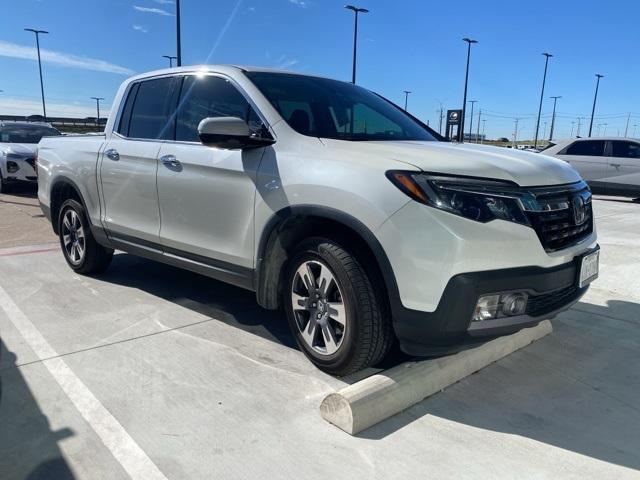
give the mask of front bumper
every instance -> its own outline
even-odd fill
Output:
[[[548,268],[536,267],[524,267],[458,274],[449,280],[436,310],[432,312],[426,312],[409,309],[401,305],[392,305],[395,332],[400,342],[401,349],[407,354],[420,356],[440,354],[462,349],[491,337],[513,333],[525,327],[534,325],[545,319],[552,318],[578,301],[589,287],[578,288],[579,262],[580,256],[576,256],[572,261],[558,266]],[[512,291],[526,290],[529,294],[529,301],[525,315],[506,317],[480,322],[470,322],[478,297],[487,294]]]

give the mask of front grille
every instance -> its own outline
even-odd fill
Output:
[[[590,235],[593,231],[593,216],[591,198],[591,194],[586,186],[580,190],[573,188],[562,189],[558,187],[551,189],[534,189],[530,192],[536,197],[536,201],[540,208],[536,211],[526,211],[528,218],[537,235],[546,251],[554,251],[569,247],[579,242]],[[576,209],[580,210],[576,216]]]
[[[573,285],[568,287],[548,293],[529,297],[526,309],[526,314],[532,317],[538,317],[547,314],[568,304],[576,298],[578,291],[577,286]]]

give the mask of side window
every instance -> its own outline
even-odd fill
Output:
[[[140,82],[132,110],[129,128],[129,137],[147,139],[173,139],[174,127],[172,114],[174,109],[175,98],[174,91],[175,77],[165,77]]]
[[[604,141],[594,140],[588,140],[584,141],[578,141],[569,146],[563,154],[570,155],[593,156],[603,156],[605,143]]]
[[[613,157],[630,158],[640,158],[640,144],[624,141],[612,141],[613,147]]]
[[[225,117],[229,116],[242,118],[247,121],[252,131],[256,130],[263,124],[242,94],[227,80],[217,76],[186,76],[183,84],[177,113],[176,140],[199,142],[197,128],[201,120],[208,117]]]
[[[139,83],[135,83],[130,89],[128,95],[121,117],[119,125],[117,132],[125,137],[129,136],[129,129],[133,105],[135,101],[139,85]]]

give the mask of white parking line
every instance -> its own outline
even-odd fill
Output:
[[[42,362],[82,416],[92,428],[130,477],[135,480],[146,480],[150,479],[167,480],[165,476],[127,432],[114,416],[108,411],[81,380],[75,374],[62,358],[55,358],[58,354],[2,287],[0,287],[0,306],[30,347]]]

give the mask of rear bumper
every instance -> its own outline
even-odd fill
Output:
[[[578,301],[589,287],[578,288],[579,257],[575,257],[572,261],[558,266],[548,268],[536,267],[524,267],[458,274],[449,280],[436,310],[432,312],[425,312],[409,309],[399,304],[392,306],[394,321],[394,328],[402,349],[406,354],[422,356],[438,354],[463,349],[467,346],[501,335],[509,334],[553,317]],[[471,321],[476,302],[480,295],[505,292],[523,289],[529,293],[529,302],[525,315],[501,318],[477,323]]]

